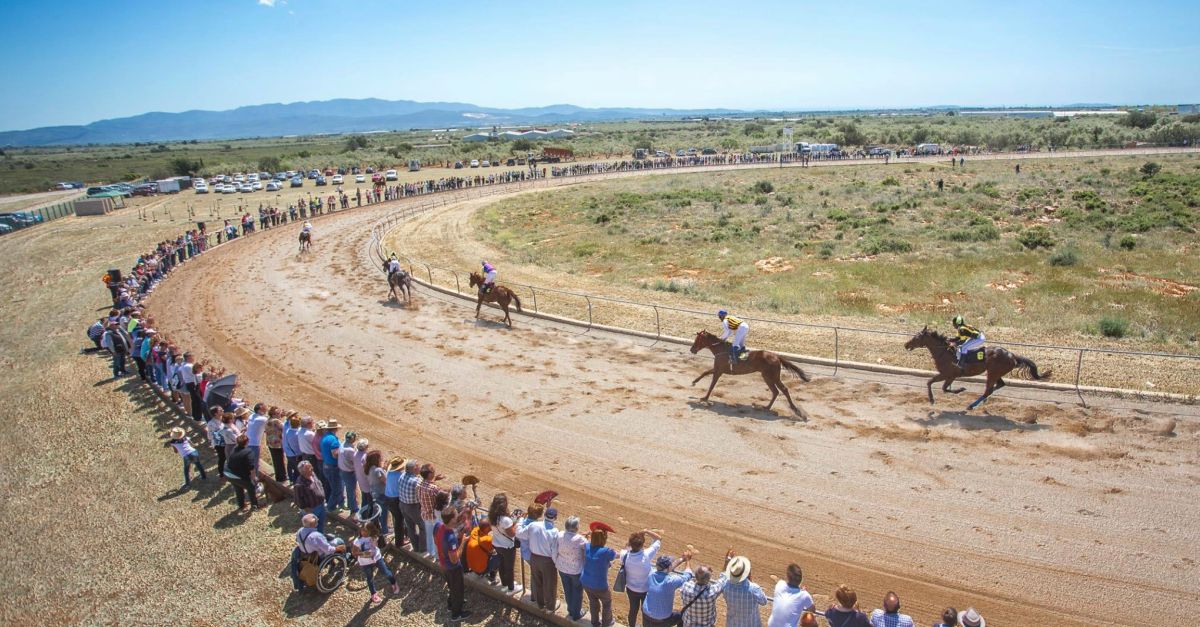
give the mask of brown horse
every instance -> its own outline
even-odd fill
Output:
[[[504,310],[504,321],[510,329],[512,325],[509,309],[510,303],[515,303],[518,312],[522,311],[521,301],[515,292],[505,286],[495,285],[485,293],[482,289],[484,285],[484,277],[476,272],[471,272],[469,281],[472,288],[479,288],[477,303],[476,318],[479,318],[481,307],[484,302],[496,303]]]
[[[394,273],[388,273],[388,262],[384,260],[383,267],[384,271],[387,275],[387,281],[390,289],[389,300],[399,301],[399,294],[403,294],[405,303],[411,302],[412,284],[412,279],[409,273],[402,269]]]
[[[700,375],[692,382],[693,386],[706,376],[713,375],[708,391],[701,402],[707,402],[719,378],[724,374],[739,375],[759,372],[773,395],[766,408],[769,411],[781,391],[783,393],[792,410],[806,420],[808,414],[794,403],[787,388],[782,382],[781,373],[784,368],[797,375],[805,382],[810,381],[809,377],[797,366],[778,354],[761,350],[750,351],[744,360],[731,365],[729,355],[732,345],[701,329],[690,350],[694,354],[707,347],[714,355],[713,367]]]
[[[928,348],[939,373],[927,382],[929,402],[934,403],[932,384],[943,380],[942,391],[957,394],[963,392],[965,388],[950,389],[950,385],[959,377],[974,376],[986,373],[986,386],[984,394],[969,405],[967,409],[973,409],[987,399],[993,392],[1006,385],[1002,378],[1015,369],[1019,372],[1027,371],[1033,380],[1047,379],[1052,375],[1050,370],[1040,375],[1036,365],[1032,360],[1017,355],[1003,348],[989,346],[985,350],[985,359],[983,363],[973,361],[963,370],[957,364],[957,353],[950,339],[935,330],[931,330],[927,326],[918,332],[905,344],[905,348],[910,351],[919,347]]]
[[[299,252],[303,253],[311,248],[311,231],[301,231],[299,235]]]

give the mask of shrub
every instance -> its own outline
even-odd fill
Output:
[[[1133,250],[1136,246],[1136,238],[1132,235],[1125,235],[1120,239],[1118,244],[1121,249],[1128,250]]]
[[[892,176],[887,176],[881,183],[881,185],[886,186],[900,186],[900,181],[896,177]]]
[[[828,259],[832,257],[834,251],[835,245],[831,242],[823,242],[820,247],[818,254],[820,258],[824,259]]]
[[[1069,248],[1053,253],[1048,259],[1049,264],[1053,266],[1075,266],[1078,262],[1078,255],[1074,249]]]
[[[889,237],[882,238],[871,238],[863,240],[860,246],[862,251],[866,254],[871,255],[875,255],[887,252],[894,253],[903,253],[912,251],[912,246],[909,242],[895,238]]]
[[[1141,174],[1148,178],[1152,177],[1161,171],[1161,166],[1155,162],[1146,162],[1140,169]]]
[[[1041,226],[1035,226],[1025,230],[1019,235],[1017,239],[1020,244],[1029,249],[1034,250],[1038,248],[1053,248],[1055,244],[1055,240],[1049,230]]]
[[[768,194],[774,191],[773,184],[769,181],[757,181],[753,186],[753,190],[757,193]]]
[[[1103,336],[1111,338],[1121,338],[1125,336],[1128,330],[1128,323],[1125,319],[1107,316],[1103,316],[1098,323],[1098,329]]]
[[[988,224],[966,229],[955,229],[943,232],[942,237],[948,241],[965,242],[974,242],[993,241],[999,239],[1000,235],[1000,231],[994,224]]]

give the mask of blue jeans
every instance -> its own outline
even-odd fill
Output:
[[[254,459],[253,474],[257,482],[257,478],[259,466],[259,462],[261,454],[261,445],[251,445],[246,447],[253,451]]]
[[[339,470],[341,481],[345,495],[345,503],[352,512],[358,511],[357,490],[357,479],[355,471],[349,471]]]
[[[324,534],[325,524],[327,517],[327,511],[325,505],[319,505],[310,509],[310,513],[317,516],[318,523],[316,528],[318,532]]]
[[[376,568],[388,579],[389,583],[396,585],[396,580],[394,575],[382,558],[369,565],[360,565],[363,571],[369,590],[373,596],[376,592],[376,588],[373,582]]]
[[[583,590],[580,574],[568,574],[559,572],[564,597],[567,603],[568,616],[573,620],[578,620],[582,615],[582,600]]]
[[[326,509],[333,509],[343,505],[344,494],[342,493],[341,478],[340,472],[336,465],[323,464],[322,472],[329,484],[327,493],[326,504]]]
[[[298,455],[293,457],[286,457],[287,467],[287,476],[289,481],[294,484],[298,474],[298,466],[302,458]]]
[[[113,352],[112,357],[113,360],[112,364],[113,378],[117,378],[126,373],[126,365],[125,367],[126,358],[125,354]]]
[[[190,470],[193,465],[198,469],[201,479],[206,479],[206,473],[203,465],[197,452],[194,452],[183,458],[183,462],[184,486],[190,485]]]

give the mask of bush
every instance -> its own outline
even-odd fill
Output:
[[[823,259],[828,259],[832,257],[834,252],[835,246],[832,242],[823,242],[820,247],[818,254],[819,257]]]
[[[866,254],[871,255],[875,255],[887,252],[894,253],[903,253],[912,251],[912,246],[909,242],[895,238],[887,237],[882,238],[871,238],[863,240],[860,246],[862,251]]]
[[[757,193],[766,194],[772,193],[774,190],[773,184],[768,181],[757,181],[753,186],[753,191]]]
[[[1076,265],[1078,262],[1078,255],[1075,250],[1068,248],[1054,253],[1049,257],[1048,261],[1050,265],[1063,267]]]
[[[1141,174],[1148,178],[1152,177],[1161,171],[1161,166],[1155,162],[1146,162],[1140,169]]]
[[[1127,115],[1118,119],[1117,123],[1126,126],[1133,128],[1146,129],[1154,125],[1157,120],[1157,116],[1153,112],[1129,111]]]
[[[972,228],[960,229],[955,229],[943,232],[942,238],[950,241],[963,242],[974,242],[993,241],[1000,238],[1000,231],[993,223]]]
[[[1125,235],[1120,239],[1118,244],[1121,249],[1128,250],[1133,250],[1136,246],[1136,238],[1132,235]]]
[[[881,185],[886,186],[900,186],[900,182],[896,177],[892,176],[887,176],[881,183]]]
[[[1055,241],[1049,230],[1041,226],[1035,226],[1025,230],[1019,235],[1017,239],[1024,247],[1033,250],[1040,248],[1045,248],[1049,249],[1054,247]]]
[[[1107,316],[1103,316],[1098,323],[1098,329],[1103,336],[1111,338],[1121,338],[1125,336],[1128,330],[1128,323],[1125,319]]]

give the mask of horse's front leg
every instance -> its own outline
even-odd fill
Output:
[[[477,300],[476,319],[480,318],[480,313],[481,307],[483,300],[480,296]]]
[[[714,369],[710,369],[705,371],[700,375],[693,380],[692,384],[693,386],[706,376],[710,375],[714,373]]]
[[[950,386],[956,379],[956,377],[951,377],[945,381],[942,387],[943,391],[948,393],[955,394],[959,394],[965,391],[967,388],[963,387],[951,389]]]
[[[932,391],[932,385],[937,382],[942,380],[945,375],[939,374],[935,376],[928,380],[927,384],[928,398],[930,403],[934,405],[934,397]]]
[[[706,403],[708,402],[712,392],[722,373],[718,369],[714,368],[712,372],[712,378],[708,389],[706,394],[701,400]]]

